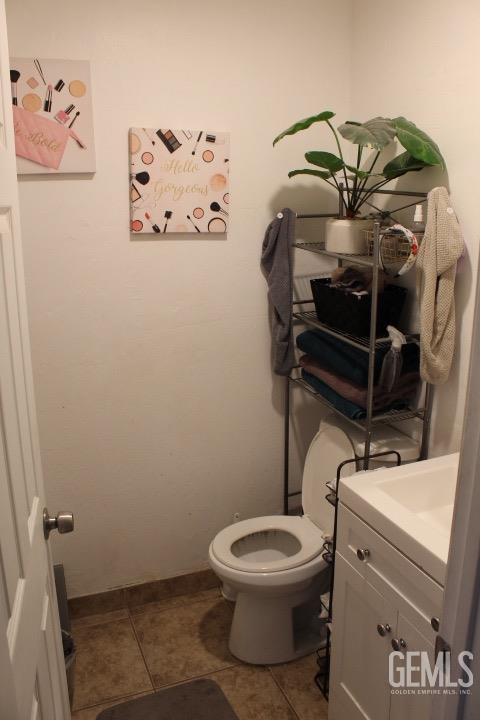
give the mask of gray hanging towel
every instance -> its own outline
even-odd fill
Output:
[[[295,364],[294,347],[292,332],[292,312],[293,290],[291,249],[295,236],[295,227],[296,215],[291,209],[285,208],[272,221],[267,228],[262,247],[261,266],[266,278],[268,286],[268,296],[271,306],[273,370],[278,375],[288,375]]]

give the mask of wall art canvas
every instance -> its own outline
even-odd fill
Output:
[[[29,58],[10,58],[10,72],[17,166],[17,174],[84,173],[95,173],[95,157],[90,70],[89,61]]]
[[[130,161],[130,214],[131,230],[133,234],[150,233],[226,233],[228,228],[229,194],[229,133],[206,130],[178,129],[131,128],[129,135]]]

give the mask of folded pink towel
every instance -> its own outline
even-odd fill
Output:
[[[366,409],[367,401],[367,389],[356,385],[346,379],[323,368],[319,362],[309,355],[303,355],[298,363],[309,373],[328,385],[333,390],[344,398],[361,407]],[[419,381],[419,373],[411,372],[400,376],[399,381],[391,392],[386,392],[378,386],[374,387],[373,404],[373,410],[378,411],[396,401],[412,399],[417,389]]]

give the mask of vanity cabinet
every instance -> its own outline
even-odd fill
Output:
[[[389,657],[395,646],[402,650],[427,651],[433,662],[435,635],[430,622],[432,617],[440,617],[443,597],[443,588],[340,502],[339,507],[333,605],[332,648],[330,685],[329,720],[428,720],[431,704],[431,695],[412,695],[395,693],[389,682]]]

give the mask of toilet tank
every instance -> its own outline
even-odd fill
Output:
[[[332,414],[321,421],[319,430],[309,446],[304,467],[302,485],[302,506],[305,514],[326,534],[333,534],[334,513],[333,506],[327,501],[325,496],[329,492],[325,483],[330,482],[335,486],[338,465],[346,460],[364,456],[365,433],[341,418]],[[399,452],[403,463],[418,460],[420,450],[419,443],[394,428],[381,426],[374,430],[371,443],[371,454],[392,450]],[[397,456],[393,455],[370,461],[370,469],[397,465]],[[346,477],[362,469],[360,462],[345,465],[342,471],[342,477]]]

